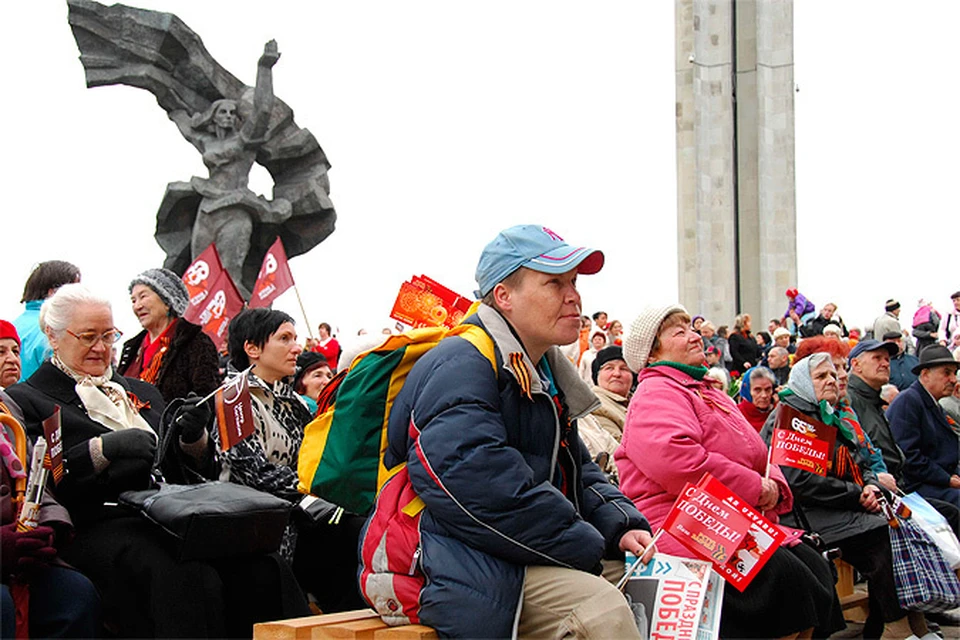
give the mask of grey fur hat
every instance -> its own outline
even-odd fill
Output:
[[[170,270],[163,268],[154,268],[145,270],[133,279],[130,283],[128,290],[131,294],[134,286],[141,284],[153,290],[170,309],[172,316],[181,317],[187,308],[189,300],[188,292],[180,277]]]

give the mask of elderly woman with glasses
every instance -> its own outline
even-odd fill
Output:
[[[620,448],[615,453],[622,491],[648,518],[653,527],[661,526],[686,483],[697,483],[707,472],[748,503],[772,520],[791,509],[794,496],[778,467],[766,474],[767,446],[725,392],[708,383],[701,336],[692,329],[690,315],[679,304],[645,310],[634,322],[622,348],[627,364],[638,373],[638,384],[630,403]],[[725,590],[720,635],[726,638],[810,637],[809,633],[825,636],[844,626],[830,568],[822,557],[810,547],[800,543],[792,548],[778,548],[745,591]],[[657,548],[669,554],[690,558],[692,554],[669,536],[660,537]]]
[[[116,374],[111,365],[112,348],[122,334],[115,327],[110,303],[79,284],[65,285],[43,303],[39,320],[54,353],[28,380],[7,390],[23,411],[27,433],[34,439],[43,435],[43,423],[59,406],[65,474],[57,487],[58,499],[69,512],[77,529],[74,540],[60,552],[62,557],[89,577],[102,593],[105,628],[118,637],[249,637],[252,622],[306,613],[305,604],[294,584],[291,592],[299,596],[299,606],[283,609],[281,581],[285,578],[292,585],[292,576],[276,557],[264,555],[222,562],[178,561],[167,534],[138,514],[115,505],[121,491],[149,488],[164,401],[155,386]],[[180,434],[179,448],[196,452],[207,451],[205,422],[188,419],[190,411],[182,416],[187,425]]]

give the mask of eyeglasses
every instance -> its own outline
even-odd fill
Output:
[[[67,329],[66,332],[77,339],[81,345],[87,348],[93,348],[98,342],[102,341],[104,345],[109,347],[118,341],[123,334],[120,330],[115,328],[100,335],[94,331],[77,334]]]

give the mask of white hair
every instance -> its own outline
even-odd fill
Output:
[[[80,283],[70,283],[62,286],[42,304],[39,315],[39,322],[41,330],[45,333],[51,333],[56,336],[62,335],[71,321],[78,306],[83,305],[91,305],[104,306],[112,311],[111,304],[107,298],[93,292]]]
[[[842,337],[842,330],[838,325],[830,323],[825,326],[822,331],[822,335],[833,335],[837,337]]]

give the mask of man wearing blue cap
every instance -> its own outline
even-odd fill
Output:
[[[370,602],[387,622],[402,623],[405,617],[435,627],[442,637],[639,637],[629,605],[615,587],[598,576],[603,558],[612,558],[624,551],[652,553],[649,525],[633,504],[605,479],[578,437],[576,420],[599,406],[598,400],[557,347],[578,339],[582,306],[576,285],[578,274],[594,274],[604,266],[602,252],[570,245],[544,226],[522,225],[502,231],[483,251],[476,271],[478,310],[463,322],[481,327],[493,342],[496,366],[466,339],[447,338],[416,362],[398,396],[389,417],[386,468],[406,461],[410,484],[422,503],[415,550],[407,564],[394,553],[404,545],[397,526],[387,525],[374,561],[362,569],[361,587]],[[364,535],[372,535],[382,493]],[[419,568],[424,580],[410,586]]]

